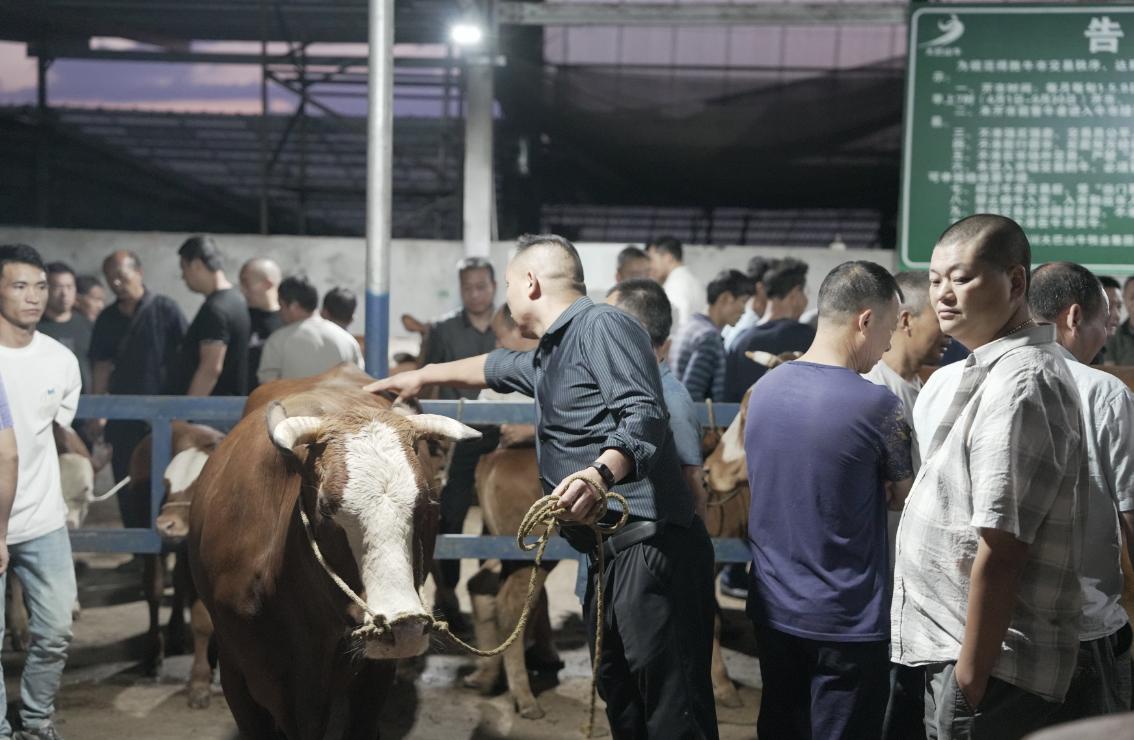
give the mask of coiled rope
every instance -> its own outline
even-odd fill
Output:
[[[560,504],[560,496],[543,496],[531,506],[519,526],[516,537],[517,546],[524,552],[535,551],[524,606],[516,625],[504,642],[492,649],[484,650],[467,643],[452,633],[447,622],[430,617],[432,630],[448,638],[456,647],[478,657],[493,657],[504,652],[522,636],[529,619],[536,592],[537,573],[549,541],[565,509]],[[612,499],[620,506],[622,513],[616,522],[606,525],[596,523],[589,525],[595,537],[598,578],[596,582],[596,619],[595,654],[593,658],[588,722],[583,731],[588,739],[593,735],[597,688],[597,676],[602,652],[605,599],[603,583],[605,560],[602,544],[604,539],[625,525],[629,517],[629,504],[623,496],[614,491],[606,491],[584,476],[577,474],[564,480],[568,486],[575,481],[582,481],[598,499],[596,521],[607,513]],[[377,637],[393,629],[394,624],[372,610],[366,603],[327,563],[316,540],[307,513],[299,506],[300,518],[315,558],[335,584],[371,620],[352,631],[352,637],[365,639]],[[543,528],[533,543],[526,539],[536,533],[537,528]]]

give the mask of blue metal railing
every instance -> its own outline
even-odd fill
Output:
[[[164,472],[172,456],[172,421],[180,420],[229,426],[238,421],[245,401],[243,397],[195,398],[167,396],[82,396],[77,417],[145,421],[150,425],[152,437],[150,488],[152,517],[156,519],[164,494]],[[161,551],[162,539],[152,523],[150,528],[87,528],[71,531],[72,550],[83,552],[113,552],[156,553]],[[446,401],[422,401],[423,411],[459,419],[467,424],[531,423],[535,416],[532,402]],[[439,535],[434,555],[438,559],[472,558],[529,560],[534,554],[518,551],[511,536]],[[739,539],[714,539],[717,562],[748,562],[749,555],[746,543]],[[738,404],[714,404],[711,420],[723,428],[730,423],[738,411]],[[579,554],[559,538],[553,538],[547,549],[547,557],[557,559],[577,558]],[[706,404],[698,404],[698,412],[703,425],[710,424],[710,412]]]

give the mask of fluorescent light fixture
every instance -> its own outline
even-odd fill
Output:
[[[483,30],[479,25],[462,21],[451,26],[450,31],[450,38],[452,42],[458,46],[466,47],[470,47],[479,45],[483,39]]]

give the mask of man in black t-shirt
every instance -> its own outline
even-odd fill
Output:
[[[249,370],[248,391],[250,392],[258,385],[257,372],[264,345],[270,335],[284,324],[280,311],[278,290],[282,277],[281,269],[275,261],[265,257],[257,257],[248,261],[242,266],[239,276],[241,292],[247,302],[251,326],[249,345]]]
[[[127,251],[115,251],[103,261],[103,273],[116,300],[99,314],[94,326],[90,348],[93,394],[134,395],[158,395],[165,391],[187,324],[184,314],[171,298],[146,290],[142,265],[137,255]],[[149,433],[148,423],[136,420],[111,420],[106,423],[105,438],[112,447],[112,466],[115,482],[120,481],[128,474],[129,462],[135,446]],[[116,497],[124,525],[128,527],[150,527],[149,490],[138,496],[132,488],[125,488]]]
[[[83,393],[91,392],[91,371],[89,354],[93,324],[76,309],[77,290],[75,271],[64,262],[52,262],[46,266],[49,293],[45,314],[38,327],[39,331],[59,341],[75,355],[79,362]]]
[[[180,263],[183,279],[190,290],[205,295],[206,299],[191,324],[182,342],[179,360],[169,392],[191,396],[240,396],[248,393],[248,351],[251,328],[247,301],[227,278],[223,270],[223,257],[211,236],[199,235],[188,238],[179,249]]]
[[[809,302],[805,292],[808,266],[799,260],[786,258],[779,261],[765,273],[763,279],[768,299],[766,313],[762,322],[752,327],[736,338],[728,352],[726,360],[725,402],[740,402],[745,392],[766,372],[767,368],[749,359],[745,353],[753,351],[762,351],[774,354],[797,351],[801,353],[807,351],[815,337],[816,331],[814,327],[799,321]]]

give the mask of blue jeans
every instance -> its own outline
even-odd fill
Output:
[[[25,728],[36,728],[51,723],[55,708],[55,702],[72,636],[72,611],[77,592],[69,535],[65,528],[61,528],[29,541],[9,546],[10,568],[23,583],[29,616],[30,643],[20,685],[21,708],[20,715]],[[7,701],[3,680],[0,672],[0,737],[11,736],[12,729],[6,717]],[[3,639],[4,615],[0,609],[0,643]],[[7,573],[0,577],[0,593],[6,588]]]

